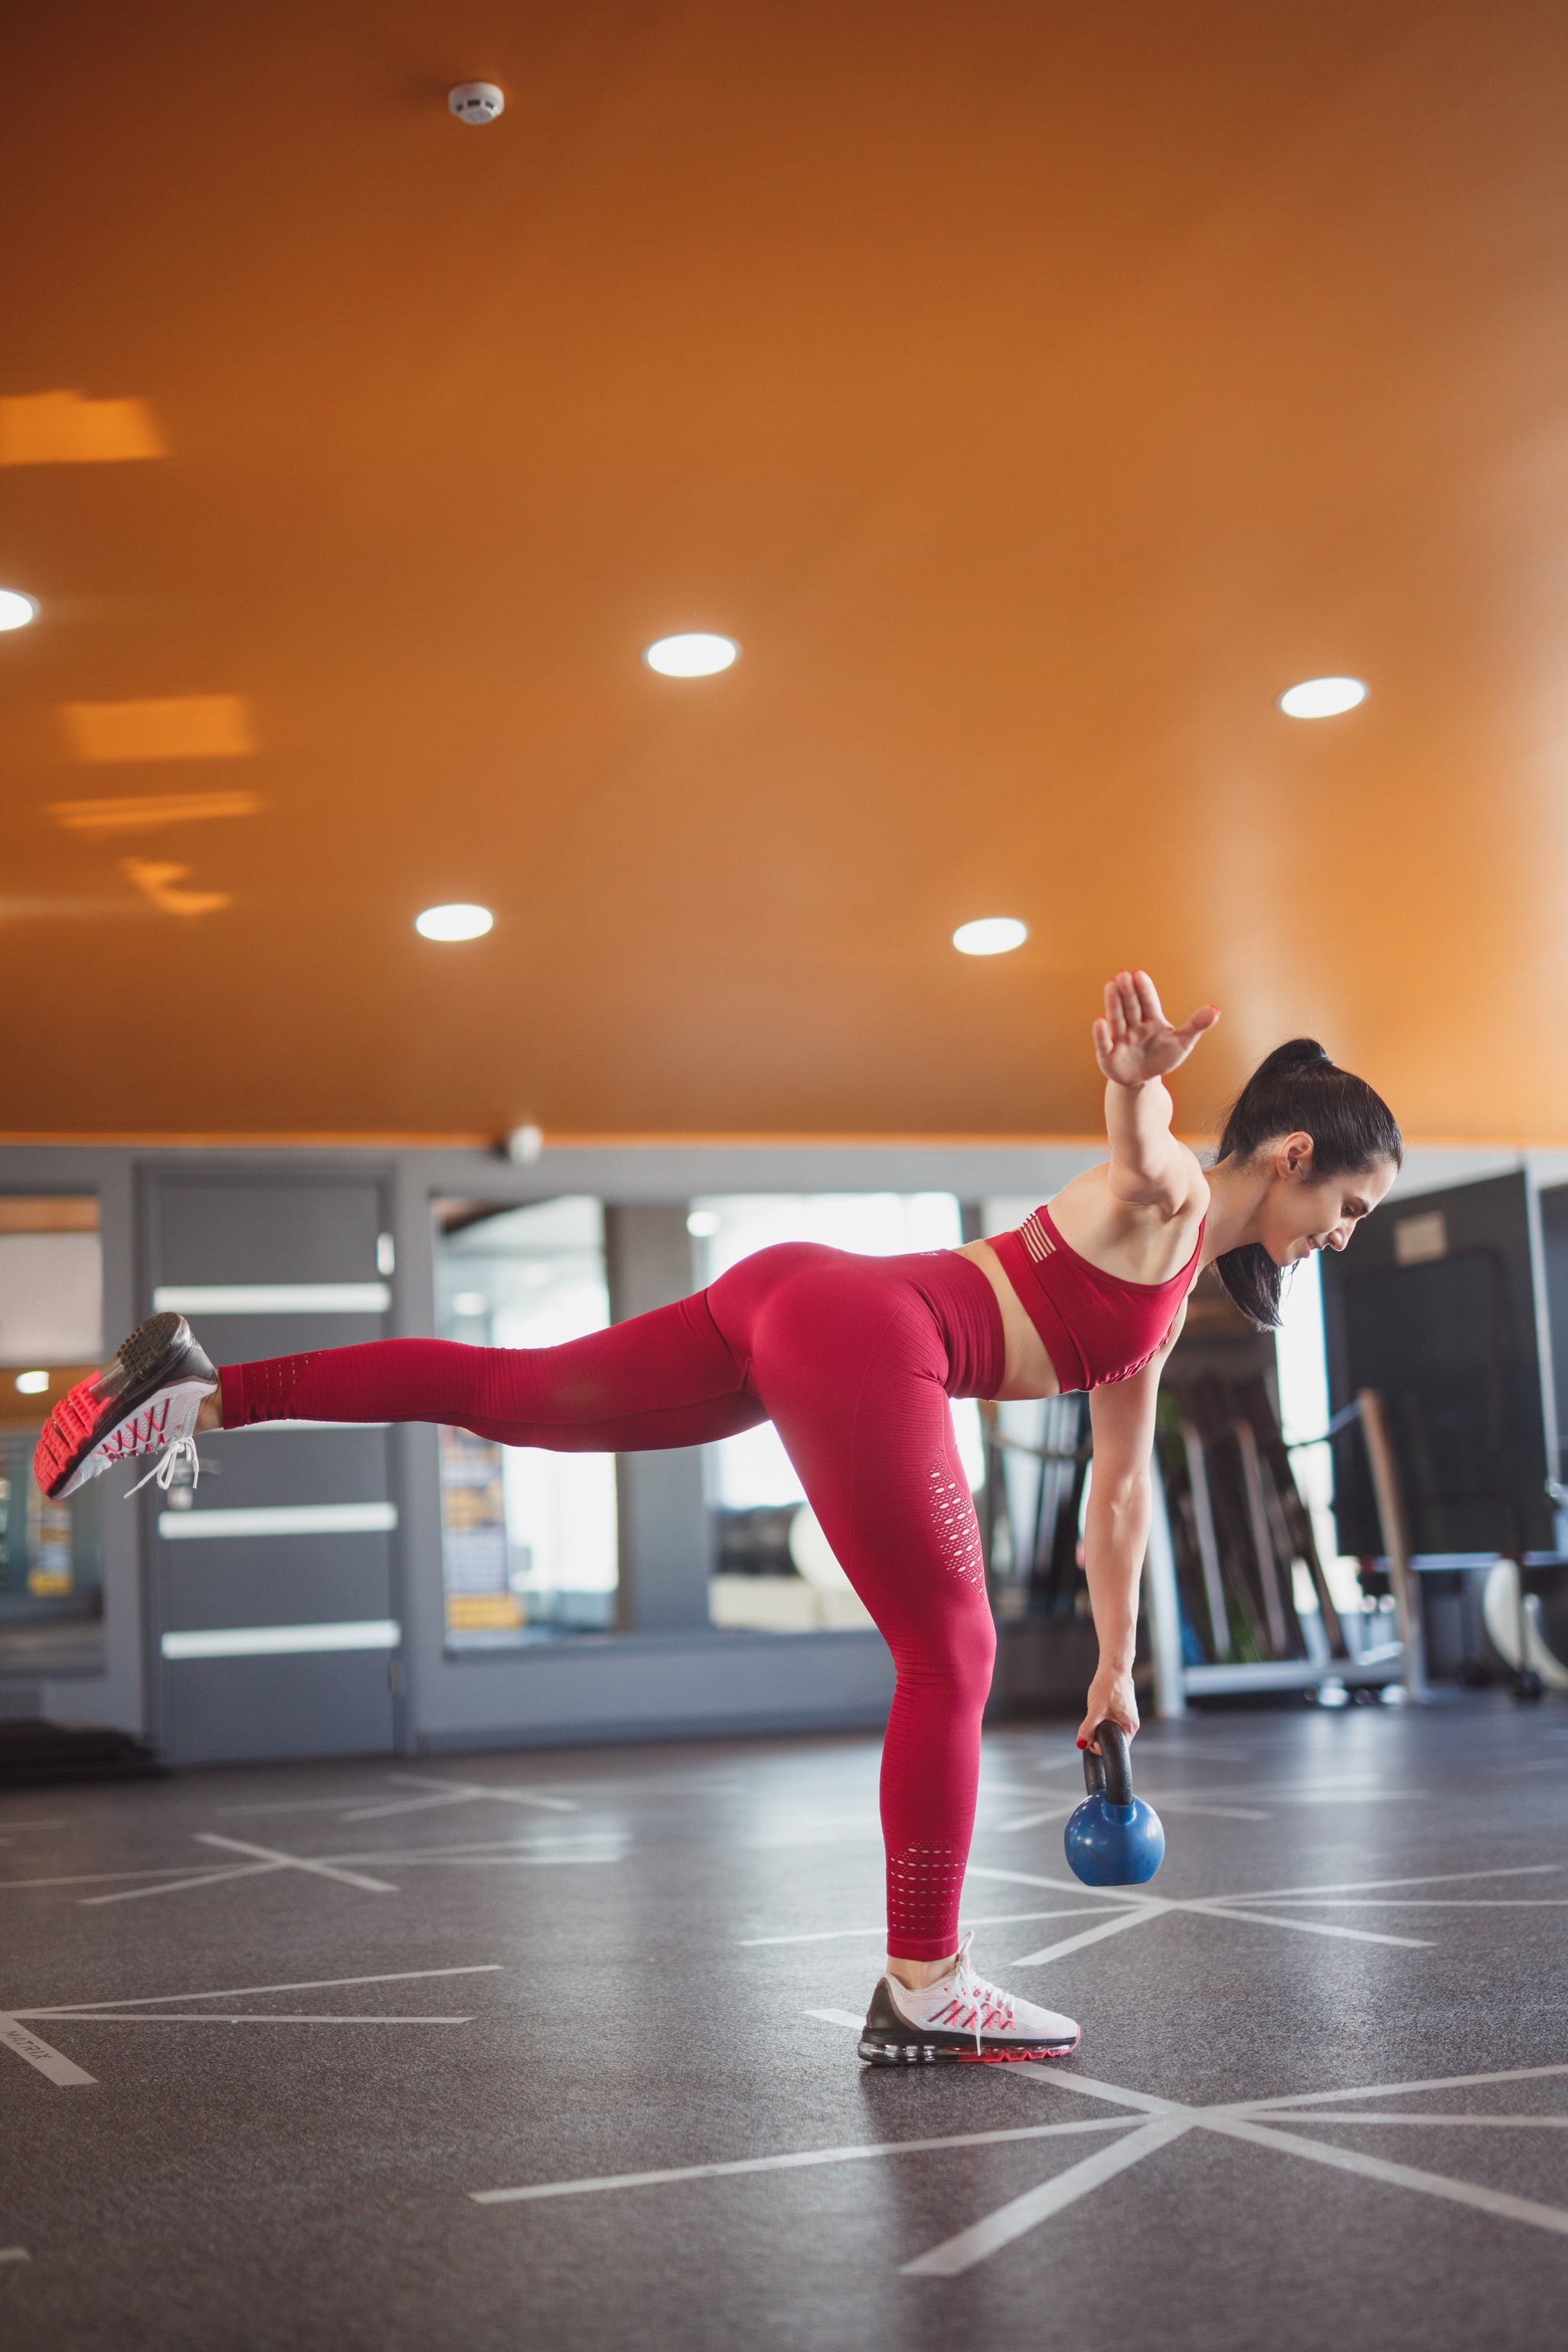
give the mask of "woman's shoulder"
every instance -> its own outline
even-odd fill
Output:
[[[1128,1202],[1112,1192],[1110,1181],[1110,1160],[1100,1161],[1073,1178],[1047,1201],[1046,1206],[1059,1227],[1058,1206],[1072,1215],[1083,1209],[1102,1208],[1107,1216],[1128,1221],[1123,1231],[1152,1224],[1164,1226],[1202,1221],[1207,1215],[1211,1195],[1206,1171],[1192,1147],[1173,1139],[1185,1184],[1175,1208]]]
[[[1053,1223],[1069,1248],[1102,1271],[1138,1282],[1162,1281],[1179,1272],[1195,1247],[1211,1201],[1207,1179],[1195,1153],[1184,1144],[1180,1149],[1191,1179],[1175,1211],[1122,1201],[1112,1192],[1108,1182],[1108,1161],[1084,1171],[1063,1187],[1047,1204]]]

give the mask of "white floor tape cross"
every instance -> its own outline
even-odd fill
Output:
[[[857,2145],[470,2191],[472,2201],[488,2207],[658,2188],[720,2178],[879,2160],[1091,2131],[1116,2132],[1117,2137],[902,2264],[902,2276],[952,2278],[976,2266],[1136,2165],[1201,2130],[1284,2157],[1330,2166],[1374,2182],[1453,2202],[1489,2215],[1568,2236],[1568,2210],[1302,2136],[1289,2125],[1363,2129],[1377,2126],[1562,2131],[1568,2128],[1568,2114],[1432,2114],[1367,2107],[1360,2104],[1456,2089],[1487,2089],[1514,2083],[1568,2078],[1568,2063],[1198,2106],[1108,2084],[1054,2066],[1018,2064],[1005,2069],[1005,2079],[1127,2110],[1121,2116],[921,2139]],[[858,2033],[862,2022],[847,2011],[824,2009],[804,2014]]]
[[[0,2042],[61,2088],[91,2085],[98,2079],[31,2031],[25,2021],[47,2021],[55,2027],[89,2023],[104,2024],[437,2027],[462,2026],[473,2021],[471,2015],[412,2015],[361,2012],[225,2011],[169,2006],[174,2004],[215,2002],[289,1992],[400,1983],[503,1972],[503,1963],[490,1963],[313,1980],[14,2009],[0,2012]]]

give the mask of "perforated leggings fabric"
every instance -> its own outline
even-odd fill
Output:
[[[881,1816],[888,1857],[889,1952],[910,1959],[942,1959],[957,1949],[959,1901],[973,1822],[982,1713],[990,1685],[995,1647],[975,1516],[957,1450],[949,1397],[994,1395],[1003,1378],[1002,1318],[989,1283],[973,1263],[949,1251],[874,1259],[801,1243],[760,1251],[696,1296],[559,1347],[534,1350],[484,1349],[435,1340],[395,1340],[224,1368],[222,1395],[226,1428],[280,1418],[448,1423],[505,1444],[564,1451],[643,1451],[712,1442],[773,1419],[832,1548],[892,1651],[897,1677],[881,1764]]]

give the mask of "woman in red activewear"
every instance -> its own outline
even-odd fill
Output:
[[[1007,1995],[975,1974],[957,1926],[995,1643],[975,1516],[955,1444],[950,1398],[1035,1399],[1089,1389],[1095,1460],[1086,1525],[1086,1569],[1100,1653],[1079,1740],[1106,1720],[1138,1728],[1131,1675],[1139,1580],[1148,1527],[1156,1386],[1197,1273],[1212,1262],[1234,1300],[1261,1328],[1278,1322],[1282,1269],[1317,1249],[1341,1249],[1393,1183],[1404,1149],[1392,1114],[1371,1088],[1300,1038],[1271,1053],[1239,1096],[1209,1170],[1173,1135],[1164,1078],[1219,1016],[1208,1006],[1173,1028],[1146,974],[1122,972],[1108,987],[1093,1042],[1106,1087],[1109,1160],[1073,1181],[1016,1231],[951,1251],[873,1259],[804,1243],[763,1249],[693,1297],[555,1348],[510,1351],[409,1339],[216,1369],[177,1315],[155,1316],[126,1341],[104,1372],[62,1399],[42,1433],[35,1467],[47,1494],[65,1495],[116,1462],[159,1452],[163,1484],[201,1432],[281,1418],[450,1423],[507,1444],[570,1451],[633,1451],[710,1443],[772,1419],[834,1550],[888,1643],[898,1671],[880,1774],[887,1858],[888,1955],[859,2050],[872,2063],[1063,2056],[1079,2039],[1073,2021]]]

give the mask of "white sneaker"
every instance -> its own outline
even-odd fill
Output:
[[[216,1369],[195,1340],[184,1316],[164,1312],[142,1324],[121,1345],[102,1372],[76,1385],[54,1408],[40,1435],[34,1457],[35,1476],[50,1498],[68,1496],[114,1464],[154,1453],[165,1456],[148,1475],[167,1489],[183,1458],[199,1474],[194,1433],[200,1403],[219,1386]]]
[[[990,2063],[1063,2058],[1077,2048],[1080,2036],[1077,2021],[1007,1994],[976,1975],[969,1958],[972,1934],[964,1934],[952,1969],[937,1982],[916,1992],[886,1975],[880,1979],[869,2007],[858,2049],[859,2058],[874,2065],[945,2062]]]

